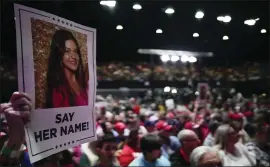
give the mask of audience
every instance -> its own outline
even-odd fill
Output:
[[[262,102],[259,96],[257,100],[245,98],[239,93],[234,93],[227,99],[211,98],[203,104],[199,103],[197,96],[190,99],[185,105],[180,101],[174,100],[174,107],[165,103],[166,98],[160,97],[157,101],[153,100],[150,102],[144,103],[139,97],[122,99],[111,96],[107,98],[99,98],[96,104],[97,126],[97,141],[87,143],[68,149],[44,159],[34,164],[30,164],[26,146],[24,144],[24,125],[29,119],[29,115],[32,105],[28,96],[23,93],[15,93],[10,97],[10,102],[1,104],[0,110],[2,114],[0,124],[1,133],[0,140],[0,145],[2,149],[8,149],[12,141],[16,146],[17,156],[11,158],[2,151],[0,155],[0,166],[6,166],[49,167],[59,166],[62,167],[87,167],[92,166],[99,167],[120,166],[124,167],[133,166],[164,166],[181,167],[192,166],[196,167],[217,166],[269,166],[270,158],[269,145],[269,141],[270,132],[269,127],[270,107],[268,102]]]
[[[170,81],[174,80],[179,81],[186,81],[190,79],[199,80],[218,80],[225,79],[229,81],[237,81],[256,80],[265,77],[263,72],[259,63],[253,63],[247,62],[242,65],[226,67],[216,67],[212,66],[200,68],[195,64],[182,64],[156,65],[152,68],[150,64],[146,63],[137,64],[137,65],[126,63],[111,63],[99,65],[97,67],[97,75],[98,81],[128,80],[139,81],[146,81],[151,79],[158,80],[164,80]],[[16,70],[14,66],[9,65],[0,66],[1,78],[11,80],[16,80]]]

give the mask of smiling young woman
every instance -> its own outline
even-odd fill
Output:
[[[70,31],[64,30],[59,30],[55,32],[52,40],[49,60],[48,66],[47,85],[48,83],[47,98],[47,108],[54,108],[76,106],[83,106],[88,104],[87,83],[85,77],[85,72],[82,61],[82,57],[79,45],[76,39]]]

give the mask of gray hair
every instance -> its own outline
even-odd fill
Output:
[[[218,154],[217,150],[211,147],[207,146],[200,146],[196,148],[195,148],[190,155],[190,163],[192,167],[197,167],[199,164],[199,162],[201,159],[205,154],[205,153],[210,152],[216,152],[217,154],[218,156]]]
[[[178,133],[177,138],[181,141],[187,136],[193,135],[197,137],[197,135],[194,131],[187,129],[183,129],[185,130],[182,130]]]
[[[224,149],[226,142],[227,144],[229,131],[231,127],[229,124],[222,124],[224,125],[220,125],[217,129],[215,135],[215,143],[218,147],[216,148],[223,149]]]

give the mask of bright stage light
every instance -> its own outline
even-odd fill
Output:
[[[204,17],[204,13],[202,11],[198,11],[195,15],[195,18],[200,19],[202,19]]]
[[[167,8],[165,11],[166,14],[173,14],[175,12],[173,8]]]
[[[164,55],[160,56],[161,61],[164,62],[168,62],[170,59],[171,58],[167,55]]]
[[[143,7],[139,4],[134,4],[133,7],[134,10],[141,10],[142,8]]]

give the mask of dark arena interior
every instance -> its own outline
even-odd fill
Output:
[[[217,162],[209,160],[209,166],[217,166],[218,162],[223,166],[260,166],[265,167],[270,165],[270,132],[269,128],[270,118],[270,75],[269,42],[269,1],[225,1],[141,0],[112,0],[108,1],[88,0],[59,0],[55,1],[45,0],[0,0],[1,14],[0,95],[0,103],[8,102],[12,93],[18,90],[19,74],[17,57],[16,18],[14,14],[14,3],[22,5],[53,14],[82,25],[96,29],[96,70],[92,73],[96,75],[96,87],[96,105],[95,109],[97,126],[96,131],[98,142],[79,146],[60,152],[61,156],[53,155],[36,163],[38,167],[51,162],[57,162],[62,167],[71,164],[75,167],[106,166],[177,166],[182,167],[207,165],[207,157],[217,145]],[[46,92],[50,90],[49,72],[48,77],[45,76],[43,102],[48,106],[46,100],[50,94]],[[62,106],[62,101],[52,102],[51,106],[62,107],[76,106],[76,99]],[[1,132],[8,134],[3,125],[9,121],[1,116]],[[232,144],[236,138],[230,133],[237,133],[240,144]],[[26,157],[21,157],[16,165],[29,161]],[[113,142],[117,143],[117,147],[113,153],[111,146]],[[155,150],[160,151],[161,156],[157,157]],[[74,93],[72,85],[66,87],[72,89],[70,95]],[[235,149],[239,151],[239,155],[232,153]],[[44,38],[40,37],[37,41],[42,43]],[[246,155],[245,149],[254,155]],[[0,154],[0,166],[3,165]],[[27,167],[34,166],[30,162]],[[201,143],[196,145],[196,139]],[[91,74],[89,80],[94,78]],[[82,128],[88,129],[88,125]],[[104,149],[105,144],[109,147]]]

